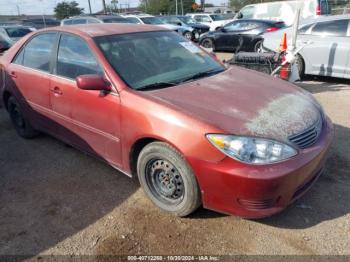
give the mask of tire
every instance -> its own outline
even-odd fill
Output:
[[[175,149],[166,143],[160,142],[153,142],[144,147],[140,153],[137,164],[137,170],[138,176],[141,186],[146,194],[156,206],[165,211],[174,215],[182,217],[189,215],[197,209],[201,204],[201,199],[200,190],[196,179],[190,167],[182,155]]]
[[[194,37],[193,36],[192,32],[188,31],[184,33],[184,37],[187,39],[192,41]]]
[[[262,51],[263,40],[261,40],[257,41],[254,45],[254,52],[261,53]]]
[[[209,38],[206,38],[202,40],[200,45],[204,47],[205,48],[212,48],[214,52],[215,48],[214,42],[213,40]]]
[[[32,126],[29,121],[25,117],[21,108],[15,97],[11,96],[8,100],[8,104],[7,106],[9,115],[17,133],[22,137],[28,139],[35,138],[38,134],[38,133]]]
[[[299,74],[300,79],[303,79],[305,76],[305,64],[304,60],[301,55],[297,54],[299,55],[297,55],[296,64],[298,68]]]

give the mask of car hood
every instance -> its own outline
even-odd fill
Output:
[[[182,27],[170,24],[160,24],[158,25],[166,28],[170,30],[177,30],[181,28]]]
[[[206,78],[169,88],[143,92],[148,98],[172,107],[176,110],[221,130],[225,133],[229,134],[255,136],[286,141],[289,136],[294,135],[303,131],[316,123],[319,119],[321,115],[321,108],[311,95],[302,89],[282,80],[276,79],[264,74],[233,66],[222,73]]]

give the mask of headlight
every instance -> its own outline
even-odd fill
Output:
[[[252,164],[268,164],[278,162],[292,157],[296,155],[297,151],[290,146],[282,143],[271,140],[251,137],[245,137],[229,135],[215,134],[208,134],[207,138],[214,146],[227,155],[235,159],[245,163]]]

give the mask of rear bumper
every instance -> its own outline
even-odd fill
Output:
[[[246,165],[238,162],[228,157],[219,163],[211,163],[193,159],[189,160],[198,180],[202,193],[203,207],[224,213],[250,218],[258,218],[270,216],[281,211],[294,201],[307,192],[310,187],[314,184],[322,173],[328,150],[330,146],[333,136],[333,127],[329,119],[327,120],[323,131],[317,143],[313,146],[307,149],[300,151],[296,157],[277,164],[260,166]]]

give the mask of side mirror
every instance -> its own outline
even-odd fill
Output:
[[[218,29],[222,32],[226,32],[227,30],[223,27]]]
[[[76,82],[79,89],[86,90],[91,90],[104,91],[108,92],[111,91],[111,83],[102,76],[98,75],[81,75],[77,77],[76,78]]]
[[[180,22],[177,23],[178,26],[182,26],[182,23]]]
[[[243,18],[243,14],[240,12],[239,11],[236,17],[238,19],[242,19]]]

